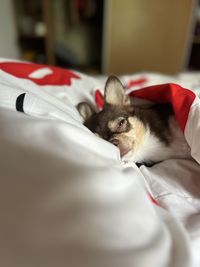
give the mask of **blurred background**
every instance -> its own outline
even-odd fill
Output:
[[[77,69],[90,74],[125,74],[143,71],[158,72],[172,74],[187,70],[200,70],[200,1],[194,0],[101,0],[0,0],[1,5],[0,12],[0,57],[19,59]]]

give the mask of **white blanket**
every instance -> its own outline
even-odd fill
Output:
[[[95,103],[95,93],[97,89],[103,92],[104,78],[94,78],[75,72],[26,63],[12,62],[1,58],[0,67],[0,207],[1,212],[0,229],[0,266],[9,267],[21,266],[32,267],[62,267],[66,266],[75,267],[123,267],[142,266],[167,267],[200,266],[200,140],[200,105],[197,97],[192,103],[185,128],[185,135],[196,161],[178,160],[168,160],[149,168],[143,166],[139,168],[131,162],[121,163],[118,149],[111,144],[97,137],[82,125],[82,120],[74,106],[79,102],[85,100]],[[187,88],[200,92],[200,74],[182,74],[176,77],[169,77],[157,74],[143,73],[121,77],[130,90],[136,89],[149,85],[170,82],[175,82]]]

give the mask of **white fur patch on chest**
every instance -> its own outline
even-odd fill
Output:
[[[162,153],[163,155],[164,146],[155,135],[151,134],[149,129],[147,129],[140,146],[133,150],[128,153],[123,159],[126,160],[130,160],[136,162],[152,162],[157,161],[163,160],[159,158],[161,157],[163,158]]]
[[[171,139],[171,141],[169,145],[164,144],[166,143],[160,141],[159,137],[158,137],[148,129],[147,127],[141,143],[140,141],[140,146],[130,151],[123,158],[123,160],[138,162],[140,163],[145,162],[147,163],[156,162],[162,161],[171,158],[190,158],[190,149],[185,139],[183,134],[177,124],[174,118],[172,117],[169,122],[170,124],[170,129],[172,134]]]

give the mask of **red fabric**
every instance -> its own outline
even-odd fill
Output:
[[[180,86],[176,84],[168,83],[170,84],[164,84],[152,86],[147,87],[139,90],[133,91],[129,94],[132,96],[150,100],[151,101],[162,103],[166,103],[167,102],[171,103],[178,123],[183,132],[184,131],[190,109],[191,106],[196,96],[193,92]]]
[[[103,96],[99,90],[97,89],[95,92],[95,101],[98,108],[98,109],[102,109],[104,104],[104,101]]]
[[[76,74],[71,71],[57,67],[40,64],[27,63],[23,62],[0,62],[0,69],[6,72],[19,78],[23,78],[28,79],[39,85],[66,85],[70,86],[71,84],[71,80],[72,78],[76,79],[80,79],[80,77]],[[29,77],[30,74],[42,68],[50,68],[53,73],[45,75],[44,77],[40,78],[33,78]]]
[[[127,84],[127,88],[130,89],[131,87],[138,86],[145,86],[143,85],[147,82],[147,78],[144,77],[142,78],[131,80],[129,80]]]

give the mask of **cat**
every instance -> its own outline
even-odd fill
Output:
[[[88,103],[84,102],[79,103],[77,107],[80,114],[84,120],[84,125],[88,128],[95,134],[111,143],[119,148],[121,159],[127,161],[131,161],[140,164],[147,164],[151,165],[170,158],[181,158],[185,159],[190,158],[190,149],[181,130],[178,125],[175,119],[172,107],[169,103],[161,104],[153,104],[146,106],[133,105],[131,98],[125,94],[124,88],[121,82],[117,77],[112,75],[106,81],[104,93],[104,107],[100,112],[96,112],[92,106]]]

